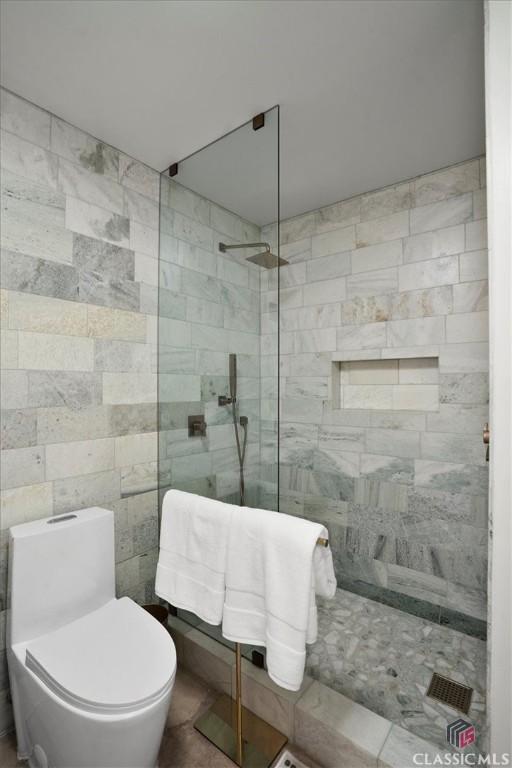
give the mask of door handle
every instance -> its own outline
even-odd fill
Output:
[[[487,446],[486,453],[486,461],[489,462],[490,448],[490,430],[489,425],[487,422],[484,426],[483,431],[483,443]]]

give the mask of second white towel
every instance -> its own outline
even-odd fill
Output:
[[[331,597],[335,594],[336,584],[330,548],[317,546],[317,538],[328,537],[326,529],[320,524],[281,513],[258,509],[241,508],[233,513],[229,539],[226,578],[226,594],[223,615],[222,634],[231,641],[266,646],[268,675],[279,685],[290,690],[298,690],[302,683],[306,657],[306,644],[316,642],[317,620],[315,594]]]

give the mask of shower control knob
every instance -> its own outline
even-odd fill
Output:
[[[203,414],[199,415],[193,415],[188,417],[188,433],[189,437],[202,437],[206,436],[207,425]]]

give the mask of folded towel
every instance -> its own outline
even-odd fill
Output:
[[[306,657],[305,644],[315,642],[317,635],[317,619],[315,594],[331,598],[335,593],[336,588],[331,549],[317,546],[318,537],[328,537],[327,531],[321,524],[280,513],[257,509],[241,508],[233,514],[229,540],[226,577],[226,596],[223,615],[223,635],[232,641],[267,646],[267,669],[270,677],[281,686],[290,690],[298,690],[302,683]]]
[[[233,509],[232,505],[176,490],[169,490],[163,499],[159,557],[156,574],[155,593],[175,606],[192,612],[208,623],[216,625],[221,623],[225,591],[225,578],[228,535]]]

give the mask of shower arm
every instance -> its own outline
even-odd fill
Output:
[[[230,250],[252,248],[258,247],[260,248],[264,248],[266,252],[271,253],[271,248],[269,242],[256,242],[244,244],[237,244],[229,245],[219,241],[219,251],[224,252]]]

